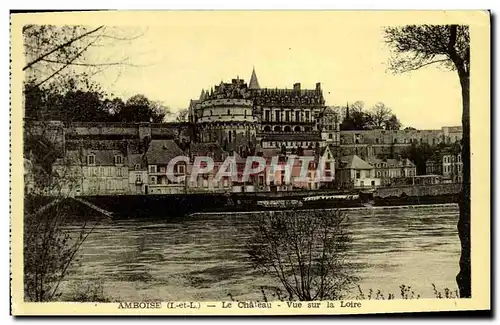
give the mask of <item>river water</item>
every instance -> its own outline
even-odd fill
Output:
[[[150,299],[186,301],[193,300],[227,300],[230,293],[237,300],[262,300],[260,286],[274,284],[272,279],[260,276],[250,265],[244,246],[252,214],[213,214],[197,215],[180,219],[168,220],[166,212],[165,218],[117,220],[102,221],[81,248],[80,262],[74,265],[68,278],[68,283],[101,281],[106,296],[113,300],[133,301]],[[381,209],[345,210],[349,217],[349,230],[353,236],[353,245],[350,254],[352,262],[357,266],[360,285],[365,293],[370,289],[399,295],[399,286],[403,284],[411,286],[414,291],[424,297],[434,298],[432,283],[441,291],[445,288],[456,289],[455,279],[458,269],[460,246],[456,225],[458,218],[458,206],[436,207],[420,206],[408,209]],[[75,221],[69,229],[78,229],[79,224]],[[353,289],[351,297],[357,296],[357,289]]]

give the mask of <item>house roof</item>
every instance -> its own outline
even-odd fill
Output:
[[[86,163],[86,157],[93,154],[95,157],[95,165],[102,166],[115,166],[115,161],[114,156],[121,156],[123,165],[128,165],[128,160],[126,156],[124,156],[121,150],[102,150],[82,149],[83,156],[82,163]],[[77,158],[77,154],[73,157],[73,158]]]
[[[377,166],[375,165],[381,163],[385,163],[388,165],[385,167],[415,167],[414,163],[410,160],[408,158],[400,159],[402,160],[396,159],[381,159],[373,157],[369,157],[366,161],[373,166]]]
[[[168,164],[169,161],[175,157],[184,155],[184,153],[179,147],[174,140],[166,139],[158,140],[160,139],[155,139],[150,142],[146,155],[147,163],[150,164]]]
[[[347,156],[344,156],[339,159],[341,164],[340,168],[343,169],[373,169],[373,166],[368,163],[356,155],[351,155]]]
[[[226,153],[217,143],[191,143],[190,146],[190,151],[191,157],[198,156],[213,156],[215,160],[222,160],[223,156],[228,153]]]
[[[128,157],[128,161],[129,167],[135,167],[136,164],[140,164],[142,167],[143,161],[143,155],[141,154],[129,154]]]

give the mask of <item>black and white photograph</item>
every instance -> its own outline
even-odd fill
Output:
[[[235,11],[75,12],[11,13],[11,94],[12,152],[11,268],[14,314],[105,314],[350,314],[388,312],[490,309],[489,67],[490,17],[488,11],[437,12],[299,11]]]

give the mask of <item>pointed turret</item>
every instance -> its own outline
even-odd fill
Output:
[[[255,68],[253,68],[252,74],[250,80],[248,89],[260,89],[260,86],[255,72]]]
[[[202,89],[199,99],[200,100],[204,100],[205,98],[205,91],[206,90]]]

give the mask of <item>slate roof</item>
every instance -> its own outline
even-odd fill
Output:
[[[190,151],[191,157],[200,156],[213,156],[216,161],[222,161],[224,156],[227,154],[217,143],[191,143],[190,146]]]
[[[136,164],[140,164],[142,169],[142,167],[144,167],[143,159],[143,155],[141,154],[129,154],[128,157],[128,164],[130,168],[134,169]]]
[[[343,169],[373,169],[374,167],[356,155],[350,155],[348,156],[344,156],[339,159],[340,163],[340,168]]]
[[[253,68],[251,77],[250,79],[248,88],[251,89],[260,89],[260,86],[255,72],[255,68],[254,70]]]
[[[366,159],[366,161],[375,167],[380,163],[385,163],[388,165],[383,168],[394,167],[415,167],[414,163],[410,160],[406,158],[400,160],[396,159],[381,159],[373,157]]]
[[[127,156],[124,156],[121,150],[101,150],[83,149],[82,151],[83,157],[81,157],[83,164],[86,164],[86,158],[88,155],[95,154],[95,166],[115,166],[115,156],[121,156],[123,166],[128,164],[127,160]]]
[[[174,140],[167,139],[163,139],[159,140],[155,139],[150,142],[146,155],[147,164],[151,165],[160,164],[168,164],[169,161],[175,157],[185,155],[183,151],[179,147]]]

